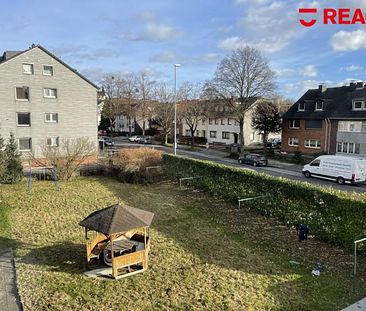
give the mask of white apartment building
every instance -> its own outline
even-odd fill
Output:
[[[37,157],[42,157],[42,146],[46,145],[58,148],[62,139],[74,139],[78,137],[85,137],[97,145],[97,86],[40,45],[33,45],[29,49],[22,51],[5,51],[0,59],[0,135],[7,140],[11,131],[13,132],[18,144],[19,151],[25,156],[31,152]]]
[[[228,144],[239,143],[240,135],[240,129],[238,120],[232,116],[228,116],[228,114],[221,110],[222,113],[218,113],[215,117],[209,118],[203,118],[198,122],[195,136],[200,137],[205,137],[208,143],[221,143]],[[253,110],[254,112],[255,105],[250,109],[249,109],[245,115],[244,126],[244,141],[245,145],[258,144],[263,143],[263,136],[257,130],[252,128],[251,123]],[[186,136],[191,136],[191,131],[184,119],[182,123],[183,135]],[[280,137],[280,134],[270,135],[268,138],[276,137]],[[222,117],[216,116],[221,114]]]

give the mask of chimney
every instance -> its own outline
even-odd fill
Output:
[[[359,81],[358,83],[357,81],[356,88],[360,89],[358,88],[363,88],[364,87],[364,83],[362,81]]]
[[[319,84],[319,90],[320,94],[326,91],[327,89],[327,87],[325,83],[323,84]]]
[[[351,91],[356,89],[356,82],[350,82],[349,88]]]

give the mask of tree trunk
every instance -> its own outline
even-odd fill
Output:
[[[142,136],[145,136],[145,119],[143,119],[142,133]]]
[[[194,135],[195,131],[191,129],[191,148],[194,149]]]
[[[244,131],[244,118],[240,118],[239,120],[240,130],[240,153],[243,153],[244,151],[245,144]]]
[[[129,137],[133,136],[132,135],[131,119],[131,116],[128,117],[129,129]]]
[[[168,141],[168,133],[165,133],[165,145],[167,145]]]
[[[267,152],[267,141],[268,133],[264,132],[263,135],[263,139],[264,153],[265,155]]]

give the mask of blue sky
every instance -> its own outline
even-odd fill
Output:
[[[120,73],[145,70],[151,73],[155,79],[164,81],[171,85],[173,78],[173,63],[181,63],[178,74],[178,81],[202,82],[212,77],[220,60],[234,49],[248,44],[260,49],[268,59],[273,70],[277,73],[278,93],[286,97],[297,99],[303,91],[324,82],[332,86],[341,85],[350,80],[366,80],[366,26],[338,25],[317,25],[310,28],[303,28],[298,22],[298,7],[348,7],[352,8],[359,7],[366,11],[366,0],[313,1],[249,0],[187,0],[183,1],[169,0],[111,0],[105,1],[87,0],[67,0],[57,1],[35,0],[16,0],[2,3],[0,13],[1,23],[0,42],[0,51],[9,50],[23,50],[29,47],[32,43],[41,44],[97,83],[105,73]]]

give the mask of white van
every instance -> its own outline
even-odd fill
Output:
[[[321,178],[328,179],[336,180],[337,183],[342,185],[346,182],[350,182],[352,184],[361,183],[365,183],[366,179],[366,159],[358,157],[343,156],[333,155],[326,155],[318,157],[308,164],[304,166],[302,172],[304,176],[308,178],[312,176]]]

